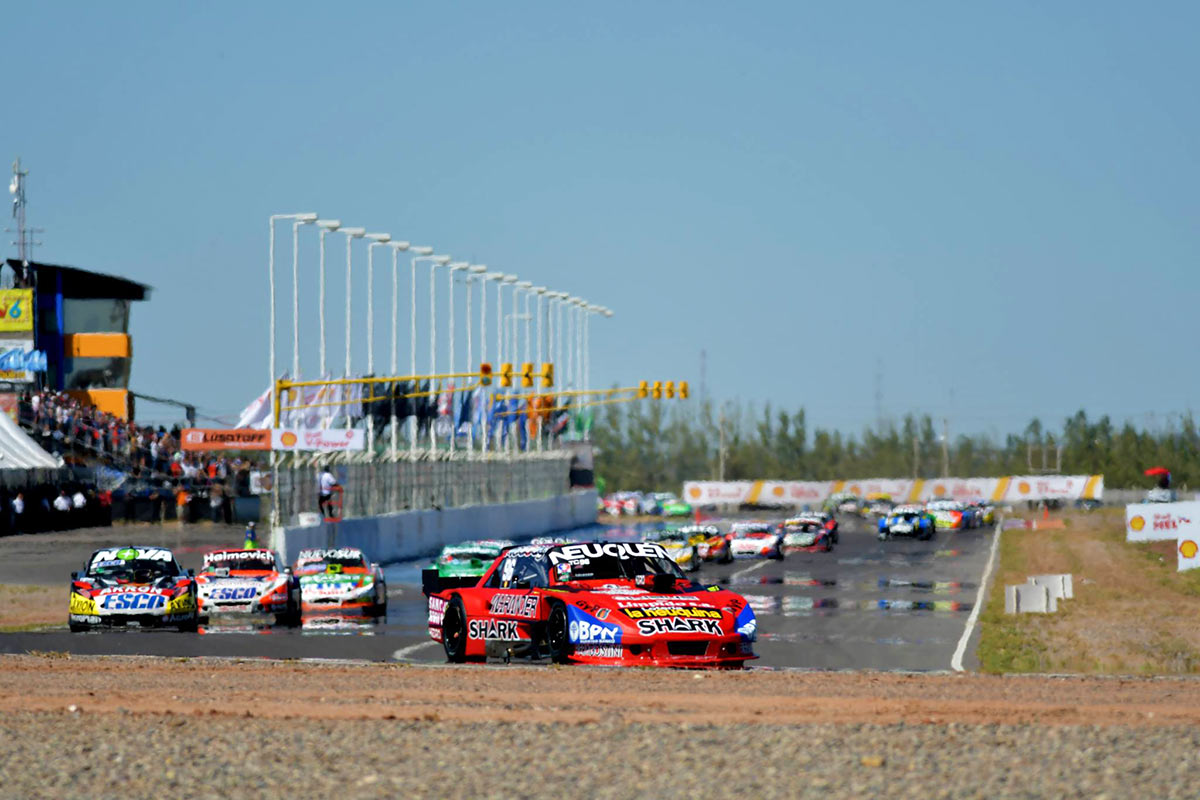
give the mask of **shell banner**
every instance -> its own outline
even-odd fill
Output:
[[[1187,538],[1200,541],[1200,502],[1194,501],[1167,503],[1140,503],[1126,505],[1126,521],[1127,541],[1135,542],[1158,541],[1173,541]]]
[[[692,481],[683,483],[683,499],[694,505],[735,505],[790,506],[822,503],[831,496],[843,492],[861,497],[884,496],[896,502],[914,503],[940,499],[1002,503],[1047,500],[1072,501],[1082,499],[1103,499],[1103,476],[1041,476],[1009,476],[997,478],[954,478],[918,480],[881,478],[831,481]]]

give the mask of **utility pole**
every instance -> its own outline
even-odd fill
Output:
[[[13,197],[12,215],[16,221],[16,229],[6,228],[5,231],[17,233],[18,239],[10,244],[16,244],[18,251],[18,259],[25,265],[32,259],[34,245],[40,246],[42,242],[34,240],[34,235],[45,231],[40,228],[28,228],[26,222],[26,179],[29,173],[21,168],[19,156],[13,163],[13,176],[10,183],[9,190]]]
[[[719,425],[719,445],[718,480],[724,483],[725,477],[725,459],[726,455],[725,434],[725,424],[724,405],[722,405],[719,415],[718,423]]]
[[[913,480],[916,481],[919,477],[919,438],[915,433],[912,438],[913,454]]]
[[[942,478],[948,478],[949,474],[948,432],[948,418],[943,417],[943,423],[942,446]]]
[[[884,428],[883,411],[882,365],[882,360],[878,358],[876,360],[874,380],[875,381],[874,394],[876,425],[877,431],[881,436]]]

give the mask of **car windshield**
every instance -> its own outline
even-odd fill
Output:
[[[786,530],[790,533],[805,533],[818,531],[820,529],[820,525],[814,522],[805,522],[787,526]]]
[[[678,566],[660,546],[652,543],[610,543],[593,543],[564,546],[550,551],[549,556],[551,565],[557,568],[557,575],[560,582],[583,580],[636,580],[642,576],[667,575],[680,579],[684,577]]]
[[[479,550],[468,550],[456,551],[444,554],[441,559],[443,563],[456,564],[466,564],[476,560],[486,562],[491,562],[498,556],[498,552],[494,550]]]
[[[152,582],[160,578],[177,574],[174,561],[140,559],[122,560],[104,561],[93,563],[88,572],[89,576],[124,582],[143,583]]]

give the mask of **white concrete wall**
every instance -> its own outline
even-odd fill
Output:
[[[593,489],[545,499],[503,504],[432,510],[409,511],[307,527],[274,528],[271,545],[290,564],[294,563],[301,548],[347,546],[361,548],[370,560],[383,563],[436,555],[444,545],[482,538],[516,538],[536,536],[593,524],[596,520],[597,494]]]

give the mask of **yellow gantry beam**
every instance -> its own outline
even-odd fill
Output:
[[[467,372],[351,378],[333,378],[322,380],[300,380],[276,379],[273,395],[274,426],[279,427],[282,412],[341,406],[353,403],[372,402],[384,399],[434,397],[447,390],[452,394],[473,390],[493,384],[493,373],[491,364],[482,363],[478,372]],[[648,381],[642,381],[636,386],[613,388],[500,394],[496,396],[504,400],[529,400],[541,397],[551,397],[556,402],[563,397],[586,398],[595,396],[605,398],[578,403],[572,406],[559,405],[535,410],[535,414],[627,402],[652,396],[657,399],[664,397],[685,399],[689,397],[687,381],[679,381],[677,396],[675,381],[666,382],[654,381],[652,390]],[[354,398],[296,405],[282,405],[282,393],[310,387],[334,387],[338,386],[367,386],[372,389],[368,397]],[[375,396],[374,389],[377,384],[392,384],[404,382],[444,381],[454,379],[475,379],[463,386]],[[538,376],[552,382],[553,364],[545,363]],[[507,416],[529,413],[524,410],[499,412],[496,416]],[[506,375],[510,383],[513,376],[511,365],[505,364],[502,376]],[[523,373],[531,373],[532,364],[523,364]],[[617,397],[620,393],[637,393],[628,397]]]

